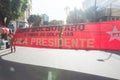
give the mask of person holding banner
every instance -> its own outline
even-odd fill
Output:
[[[10,29],[9,31],[8,38],[10,42],[11,53],[13,53],[13,51],[16,52],[16,49],[14,45],[13,46],[14,39],[14,35]]]

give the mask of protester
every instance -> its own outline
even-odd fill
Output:
[[[16,52],[16,48],[14,44],[13,46],[14,38],[14,32],[13,34],[11,30],[10,29],[8,36],[8,38],[10,42],[11,53],[14,52]]]

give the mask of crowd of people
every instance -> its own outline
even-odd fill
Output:
[[[11,30],[5,27],[0,27],[0,47],[1,49],[3,45],[4,47],[4,49],[9,48],[11,48],[11,53],[15,52],[16,50],[15,46],[13,45],[14,39],[14,33],[11,31],[13,30]],[[5,30],[4,31],[5,28],[7,29]]]

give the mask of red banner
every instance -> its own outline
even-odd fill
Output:
[[[29,28],[17,29],[16,33],[15,34],[15,40],[14,45],[21,46],[33,47],[42,48],[56,48],[73,49],[92,49],[109,50],[120,50],[120,21],[109,21],[111,22],[107,22],[91,23],[80,24],[72,25],[54,26],[49,26],[37,27]]]

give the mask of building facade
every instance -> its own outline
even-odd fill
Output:
[[[91,7],[95,7],[96,19],[98,21],[103,21],[116,20],[120,19],[120,7],[119,3],[120,5],[120,0],[103,0],[105,1],[101,0],[88,0],[90,1],[86,0],[83,2],[83,8],[86,9]]]
[[[49,16],[45,14],[41,14],[41,25],[48,25],[49,23]]]

